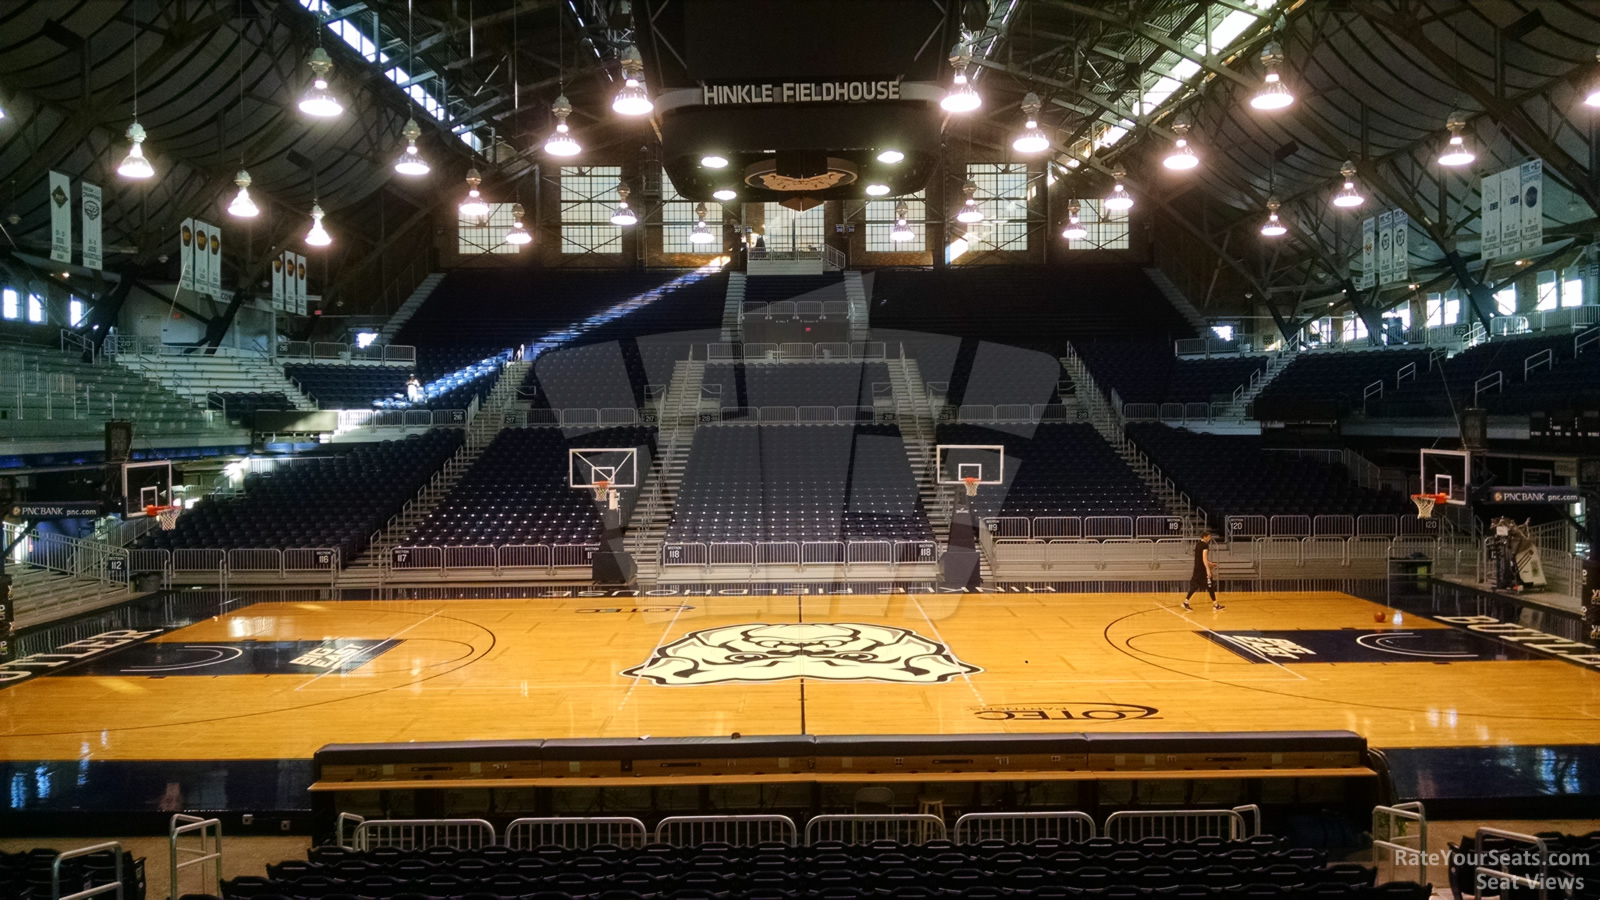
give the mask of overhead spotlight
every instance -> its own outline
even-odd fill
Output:
[[[298,105],[300,110],[308,115],[320,118],[333,118],[343,113],[343,107],[339,100],[329,91],[328,74],[333,66],[331,59],[323,47],[319,46],[313,50],[308,64],[314,73],[312,86],[303,96]]]
[[[737,192],[731,189],[725,188],[714,191],[712,196],[719,201],[726,202],[734,200],[737,196]]]
[[[1293,104],[1295,98],[1281,79],[1279,68],[1285,60],[1281,46],[1276,41],[1267,43],[1259,57],[1266,71],[1262,88],[1251,98],[1250,103],[1253,108],[1265,111],[1273,111],[1285,108]]]
[[[980,108],[982,104],[981,98],[970,83],[967,73],[967,68],[971,61],[971,45],[963,38],[956,46],[949,60],[954,70],[952,87],[941,100],[940,105],[945,111],[956,113],[967,113]]]
[[[238,192],[228,207],[228,213],[234,217],[243,218],[254,218],[259,214],[259,210],[248,192],[248,187],[253,182],[247,171],[241,169],[237,174],[234,182],[239,188]]]
[[[1463,132],[1467,124],[1464,112],[1456,111],[1451,114],[1446,124],[1450,137],[1444,150],[1438,158],[1438,163],[1443,166],[1456,167],[1467,165],[1475,160],[1475,154],[1467,144]]]
[[[629,116],[640,116],[649,114],[653,109],[653,104],[645,88],[643,77],[643,65],[641,57],[636,47],[630,44],[624,50],[621,56],[621,62],[624,74],[624,85],[613,100],[612,107],[615,112]]]
[[[913,240],[915,236],[909,227],[908,221],[909,209],[905,201],[900,201],[895,208],[896,221],[890,232],[890,240],[894,242],[903,242]]]
[[[1346,161],[1342,166],[1340,171],[1344,179],[1342,187],[1332,200],[1333,205],[1342,208],[1355,208],[1361,206],[1366,198],[1355,188],[1356,169],[1351,161]]]
[[[325,229],[323,225],[324,213],[318,202],[314,198],[311,214],[313,224],[305,239],[306,244],[316,247],[325,247],[331,244],[331,236]]]
[[[1037,120],[1042,105],[1037,94],[1030,91],[1025,96],[1021,104],[1025,119],[1024,128],[1013,141],[1013,150],[1023,154],[1035,154],[1049,149],[1050,141],[1038,125]]]
[[[422,132],[414,118],[409,118],[402,130],[402,137],[407,143],[407,147],[395,163],[394,168],[397,173],[414,177],[426,175],[430,172],[430,167],[421,156],[416,143]]]
[[[525,209],[519,202],[512,206],[512,213],[514,217],[514,221],[505,238],[506,242],[515,245],[526,245],[532,241],[532,236],[526,229],[523,220],[525,213]]]
[[[697,221],[690,233],[689,238],[690,243],[697,244],[703,244],[712,243],[715,239],[706,222],[707,209],[704,203],[697,204],[696,211]]]
[[[637,223],[637,217],[630,207],[627,201],[630,191],[625,185],[619,185],[617,191],[619,198],[619,205],[610,218],[611,223],[620,226],[630,226]]]
[[[1596,80],[1592,82],[1585,98],[1585,104],[1591,107],[1600,107],[1600,78],[1596,78]],[[1600,63],[1600,50],[1596,50],[1596,61]]]
[[[1163,163],[1166,168],[1174,170],[1187,170],[1195,168],[1199,164],[1199,160],[1188,143],[1185,136],[1189,130],[1189,124],[1182,122],[1176,122],[1172,128],[1177,136],[1172,151],[1164,158]]]
[[[900,163],[904,158],[904,154],[900,151],[893,149],[887,149],[880,152],[876,157],[879,162],[890,164]]]
[[[889,186],[879,183],[874,183],[866,185],[865,193],[874,197],[887,195],[890,191]]]
[[[551,109],[558,121],[554,131],[544,144],[545,151],[554,156],[566,157],[577,155],[581,150],[579,144],[572,136],[566,121],[572,111],[570,102],[563,93],[557,97]]]
[[[1069,204],[1069,216],[1067,225],[1062,234],[1063,238],[1070,240],[1080,240],[1086,238],[1088,233],[1080,221],[1081,206],[1076,200]]]
[[[1282,236],[1287,232],[1287,228],[1282,224],[1279,214],[1280,204],[1276,197],[1269,197],[1266,205],[1269,212],[1268,218],[1259,231],[1265,237],[1274,238]]]
[[[966,224],[974,224],[982,221],[984,217],[983,213],[974,197],[977,187],[975,183],[969,180],[963,185],[964,202],[955,217],[957,221]]]
[[[143,180],[152,177],[154,173],[152,165],[144,156],[141,146],[147,135],[136,119],[127,130],[126,135],[131,142],[130,150],[126,158],[119,164],[117,171],[120,176],[131,179]]]
[[[476,168],[469,168],[465,180],[468,187],[468,194],[458,207],[460,221],[477,226],[486,225],[490,212],[488,204],[483,199],[479,190],[482,179]]]
[[[6,114],[3,106],[0,106],[0,121],[2,121],[6,118]]]
[[[1117,211],[1129,210],[1134,204],[1133,200],[1122,183],[1122,179],[1126,177],[1125,169],[1119,164],[1113,171],[1113,176],[1115,180],[1112,193],[1103,200],[1102,205],[1107,209]]]
[[[714,154],[709,154],[701,157],[701,165],[705,167],[718,169],[726,167],[729,163],[728,159],[722,156]]]

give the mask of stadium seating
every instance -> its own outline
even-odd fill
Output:
[[[443,545],[591,544],[600,541],[602,524],[592,493],[568,486],[568,447],[636,447],[639,479],[648,471],[655,444],[655,431],[637,427],[604,429],[568,436],[556,428],[507,428],[499,434],[446,497],[407,538],[408,545]],[[624,522],[637,498],[638,490],[620,491]]]
[[[215,423],[205,409],[150,379],[109,361],[89,363],[53,348],[9,343],[0,352],[0,387],[4,387],[7,399],[0,409],[0,424],[7,438],[102,436],[105,420],[112,418],[134,419],[142,436],[202,433],[219,430],[225,423],[219,418]]]
[[[691,344],[682,340],[622,339],[547,351],[539,355],[529,369],[519,389],[520,396],[539,408],[637,408],[644,403],[646,385],[665,385],[670,382],[675,361],[688,358]]]
[[[257,410],[285,410],[293,408],[292,404],[283,392],[210,392],[207,397],[213,408],[222,410],[228,420],[234,422],[249,421]]]
[[[1164,516],[1162,505],[1090,424],[1083,423],[1046,423],[1035,426],[1008,426],[1002,429],[969,424],[941,424],[937,431],[938,444],[1005,445],[1006,470],[1003,485],[982,488],[970,507],[979,516]]]
[[[1473,405],[1477,381],[1499,371],[1504,389],[1517,388],[1514,397],[1533,397],[1544,393],[1544,382],[1554,374],[1553,367],[1536,371],[1525,377],[1525,360],[1545,350],[1551,351],[1552,363],[1570,361],[1573,357],[1573,334],[1518,336],[1497,339],[1474,346],[1436,364],[1432,369],[1420,363],[1415,377],[1398,386],[1387,385],[1382,401],[1370,405],[1372,414],[1394,416],[1455,416],[1459,409]],[[1492,409],[1508,405],[1500,390],[1488,389],[1481,396],[1481,402]]]
[[[12,853],[0,851],[0,896],[10,900],[49,900],[52,896],[52,868],[59,851],[45,848],[36,848],[31,850]],[[65,894],[116,883],[116,858],[108,850],[61,861],[61,891]],[[144,858],[135,858],[124,850],[122,864],[122,897],[131,898],[144,896]],[[99,896],[115,896],[110,892]]]
[[[349,449],[331,456],[281,463],[272,473],[248,475],[242,496],[207,496],[181,516],[174,531],[152,530],[140,539],[140,546],[159,549],[338,547],[346,564],[364,550],[371,535],[405,504],[461,444],[463,437],[459,429],[434,429],[402,440],[328,447]]]
[[[1414,511],[1406,499],[1390,491],[1377,492],[1354,485],[1344,467],[1288,451],[1264,450],[1259,436],[1198,433],[1154,423],[1130,423],[1126,433],[1172,481],[1210,514],[1212,526],[1221,527],[1224,517],[1234,515],[1405,515]]]
[[[1486,857],[1506,860],[1510,863],[1493,867],[1524,878],[1534,878],[1542,874],[1549,878],[1548,896],[1592,898],[1600,894],[1600,831],[1592,831],[1583,835],[1543,832],[1537,835],[1545,844],[1549,852],[1564,863],[1550,866],[1543,874],[1531,860],[1533,848],[1524,843],[1513,842],[1497,836],[1487,836],[1480,848],[1476,835],[1465,837],[1459,843],[1448,843],[1448,885],[1454,897],[1472,896],[1475,892],[1475,872],[1467,861]],[[1538,890],[1530,889],[1506,894],[1510,897],[1538,897]]]
[[[874,385],[888,386],[890,379],[887,367],[881,363],[801,363],[763,364],[713,363],[705,366],[703,398],[720,398],[721,407],[748,408],[772,406],[869,406],[873,404]]]
[[[1414,363],[1420,375],[1426,371],[1430,350],[1415,349],[1301,353],[1257,397],[1257,403],[1302,403],[1306,401],[1326,401],[1342,411],[1362,409],[1364,391],[1369,385],[1382,380],[1386,391],[1396,388],[1397,371]]]
[[[1346,900],[1427,900],[1432,888],[1405,881],[1376,885],[1376,870],[1359,864],[1329,863],[1323,851],[1289,846],[1282,838],[1263,834],[1237,843],[1210,837],[1184,841],[1156,838],[1121,843],[1100,837],[1081,842],[1010,843],[997,840],[968,845],[939,840],[916,846],[884,841],[861,846],[822,841],[806,847],[766,842],[750,848],[711,843],[687,848],[650,843],[638,849],[596,844],[577,850],[548,845],[516,849],[494,846],[474,850],[377,848],[366,852],[337,847],[312,847],[306,859],[267,865],[267,877],[243,876],[223,883],[225,900],[259,900],[278,897],[330,898],[348,896],[485,900],[516,897],[543,900],[832,900],[970,898],[1178,897],[1339,898]]]
[[[354,364],[291,364],[285,366],[285,373],[324,409],[369,409],[374,407],[456,409],[466,408],[476,398],[486,394],[506,357],[502,355],[479,358],[430,380],[415,367],[373,366]],[[406,383],[414,373],[425,386],[425,402],[409,405],[406,400]]]
[[[713,425],[697,429],[667,537],[667,542],[782,541],[931,540],[932,531],[907,460],[898,427],[890,425]]]
[[[745,302],[815,301],[845,300],[843,272],[830,272],[818,275],[751,276],[746,279]]]

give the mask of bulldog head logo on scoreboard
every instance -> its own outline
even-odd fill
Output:
[[[946,646],[903,628],[857,623],[792,623],[784,624],[748,624],[696,631],[658,649],[647,663],[622,671],[622,675],[646,678],[659,685],[693,685],[738,682],[769,682],[801,677],[826,680],[938,684],[982,669],[957,660]]]

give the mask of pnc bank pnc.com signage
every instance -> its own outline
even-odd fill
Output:
[[[768,82],[729,84],[702,84],[702,104],[708,106],[758,105],[889,101],[902,100],[901,80],[895,79],[856,81],[800,82]]]

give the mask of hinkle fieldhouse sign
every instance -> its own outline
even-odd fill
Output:
[[[805,82],[779,82],[714,85],[708,84],[702,86],[702,103],[708,106],[889,101],[901,99],[901,82],[897,79],[867,81]]]

